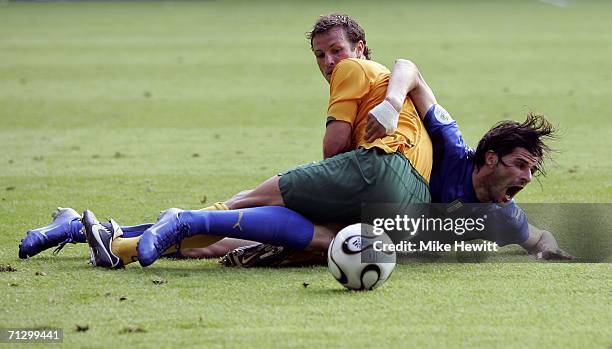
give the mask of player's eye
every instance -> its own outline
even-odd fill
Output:
[[[511,166],[517,168],[517,169],[522,170],[524,169],[523,163],[521,161],[515,160],[517,161],[511,162]]]
[[[514,163],[514,166],[518,168],[522,171],[524,171],[529,168],[529,164],[524,161],[520,160],[519,160]],[[532,168],[530,170],[533,174],[533,168]]]

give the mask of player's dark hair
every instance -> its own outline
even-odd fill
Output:
[[[485,134],[479,142],[473,158],[477,170],[485,164],[485,153],[490,150],[495,152],[500,158],[513,152],[515,148],[520,147],[524,148],[538,159],[538,171],[545,174],[542,164],[544,157],[552,150],[545,142],[545,141],[556,137],[556,128],[542,115],[537,115],[529,112],[526,120],[521,123],[514,121],[503,121],[498,123]]]
[[[313,42],[314,37],[327,32],[333,28],[338,27],[342,27],[353,47],[361,40],[364,44],[364,51],[363,53],[366,59],[371,59],[370,56],[371,50],[366,46],[365,31],[353,18],[345,14],[337,13],[332,13],[330,14],[321,16],[314,25],[312,31],[306,33],[306,38],[310,40],[311,50],[314,51]]]

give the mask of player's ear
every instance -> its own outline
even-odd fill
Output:
[[[497,153],[491,150],[490,150],[485,153],[485,164],[490,167],[496,166],[498,164],[499,160]]]
[[[360,40],[355,44],[355,48],[356,56],[359,57],[364,57],[365,44],[364,43],[362,40]]]

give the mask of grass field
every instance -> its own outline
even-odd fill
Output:
[[[57,206],[93,209],[100,217],[111,216],[124,225],[154,220],[160,210],[170,207],[195,208],[223,199],[274,174],[304,162],[320,159],[328,89],[317,68],[304,35],[319,15],[340,9],[362,22],[375,59],[389,67],[397,56],[416,61],[440,101],[460,124],[467,142],[474,145],[485,130],[502,118],[520,119],[528,110],[544,113],[564,131],[548,176],[518,195],[522,203],[612,203],[610,97],[612,93],[612,3],[567,1],[565,7],[534,1],[450,2],[294,2],[227,2],[74,2],[26,3],[0,2],[0,264],[13,266],[17,271],[0,273],[0,327],[57,327],[65,329],[65,347],[421,347],[610,348],[612,344],[612,269],[608,263],[538,263],[515,248],[506,249],[505,258],[515,263],[439,263],[400,264],[387,284],[372,293],[345,292],[324,267],[246,270],[223,269],[213,261],[161,261],[146,269],[133,264],[118,272],[95,269],[87,264],[88,251],[84,245],[69,245],[55,257],[49,251],[23,262],[17,258],[17,245],[27,229],[48,224],[50,212]],[[76,325],[89,327],[88,331],[76,332]]]

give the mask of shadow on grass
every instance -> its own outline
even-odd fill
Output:
[[[372,292],[368,290],[357,291],[351,290],[350,290],[343,288],[327,288],[323,289],[317,288],[313,288],[311,289],[307,289],[306,291],[311,294],[324,295],[348,296],[359,294],[367,294]]]

